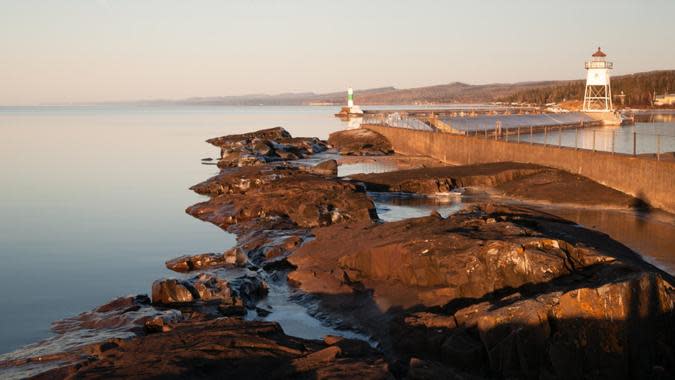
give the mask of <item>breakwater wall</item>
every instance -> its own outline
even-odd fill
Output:
[[[409,155],[426,155],[445,162],[462,165],[495,162],[517,162],[532,163],[556,168],[584,176],[602,184],[636,197],[654,206],[675,214],[675,162],[662,161],[625,155],[563,147],[558,147],[484,139],[453,134],[389,127],[378,125],[362,125],[364,127],[380,133],[390,141],[396,152]]]

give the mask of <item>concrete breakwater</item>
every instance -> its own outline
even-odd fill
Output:
[[[447,162],[457,164],[471,164],[509,161],[514,162],[533,163],[560,169],[587,177],[612,188],[634,196],[653,206],[675,214],[675,197],[672,192],[675,187],[675,162],[658,161],[637,157],[600,152],[528,144],[477,138],[451,134],[365,124],[364,127],[380,133],[390,141],[396,152],[409,155],[426,155]]]

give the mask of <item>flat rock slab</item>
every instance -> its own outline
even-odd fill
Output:
[[[386,173],[358,174],[350,177],[356,180],[363,181],[370,191],[402,192],[428,194],[442,193],[465,187],[479,187],[492,189],[498,193],[514,198],[560,204],[568,204],[600,206],[610,206],[624,208],[639,208],[643,203],[638,199],[605,186],[582,176],[555,169],[532,164],[504,162],[484,164],[413,169]]]

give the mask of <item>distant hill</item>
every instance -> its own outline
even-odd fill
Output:
[[[541,104],[571,100],[582,100],[584,91],[584,80],[572,80],[570,81],[546,81],[505,84],[500,83],[480,85],[474,85],[457,82],[439,85],[405,89],[387,87],[355,90],[355,100],[357,104],[364,105],[468,103],[503,102],[511,102]],[[236,96],[210,97],[198,97],[179,100],[156,100],[133,102],[137,104],[218,105],[252,106],[261,105],[308,105],[317,104],[342,105],[346,103],[346,91],[318,94],[310,92],[269,95],[265,94],[255,94]],[[629,75],[612,77],[613,94],[617,95],[624,91],[626,105],[649,105],[654,92],[661,94],[667,91],[675,91],[675,70],[638,73]]]

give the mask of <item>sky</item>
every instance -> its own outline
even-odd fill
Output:
[[[390,86],[408,88],[459,81],[472,84],[584,78],[583,62],[601,45],[615,65],[614,75],[661,69],[675,69],[675,1],[671,0],[564,0],[400,1],[238,0],[0,0],[0,105],[14,105],[152,99],[178,99],[186,97],[338,90]]]

